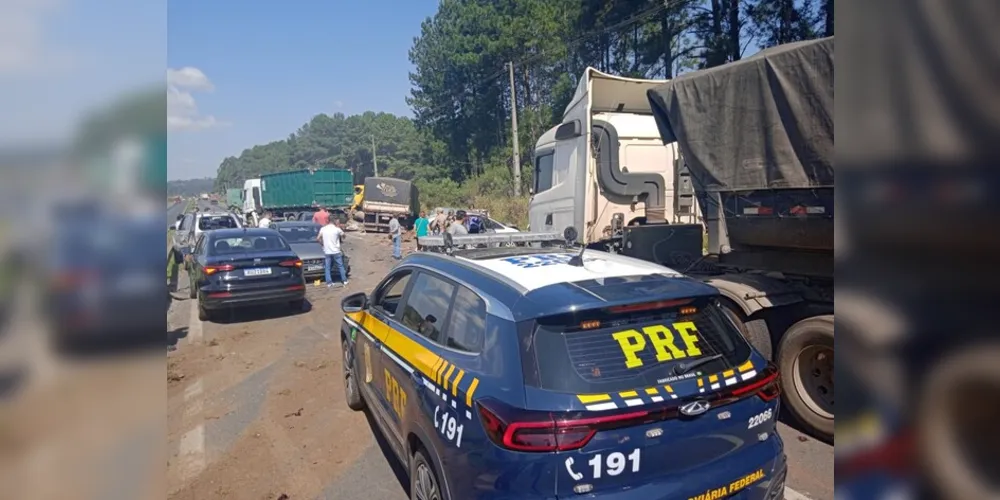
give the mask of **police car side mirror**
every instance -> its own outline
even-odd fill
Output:
[[[363,292],[357,292],[342,299],[341,306],[344,313],[353,313],[360,312],[367,309],[369,304],[367,294]]]

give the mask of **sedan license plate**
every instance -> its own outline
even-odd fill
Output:
[[[325,267],[322,265],[310,265],[306,267],[306,271],[312,271],[321,270]]]
[[[272,272],[270,268],[251,268],[244,271],[244,276],[255,276],[270,275]]]

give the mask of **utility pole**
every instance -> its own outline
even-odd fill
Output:
[[[511,120],[512,124],[513,158],[514,192],[516,197],[521,195],[521,171],[519,153],[516,104],[516,96],[515,91],[513,66],[512,62],[508,62],[511,94]]]
[[[372,149],[374,168],[374,176],[377,177],[379,176],[378,171],[377,158],[376,154],[375,139],[373,134],[371,137],[372,145]]]

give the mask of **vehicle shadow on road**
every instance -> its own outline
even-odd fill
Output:
[[[214,313],[211,320],[213,323],[226,324],[232,324],[250,322],[287,317],[305,314],[311,311],[313,307],[312,303],[306,299],[302,310],[296,311],[292,311],[288,305],[280,304],[266,306],[247,308],[237,308],[225,310],[221,310]]]
[[[188,334],[188,326],[183,326],[167,332],[167,343],[168,347],[175,347],[180,339],[186,338]]]
[[[365,408],[363,412],[378,446],[404,492],[409,498],[410,494],[410,482],[407,470],[398,458],[375,421],[369,409]]]

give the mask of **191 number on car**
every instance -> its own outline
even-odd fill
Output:
[[[749,418],[748,425],[748,429],[750,429],[760,425],[768,421],[772,418],[773,414],[773,410],[769,408],[765,411],[753,416]]]
[[[599,453],[592,456],[587,462],[588,467],[578,472],[574,467],[575,460],[572,456],[567,458],[564,465],[567,471],[574,481],[579,481],[583,480],[585,476],[585,472],[590,472],[591,479],[600,479],[602,475],[613,476],[617,476],[629,469],[634,473],[640,472],[640,464],[641,450],[637,448],[627,455],[621,452],[615,452],[605,455]]]
[[[459,423],[455,416],[446,410],[442,411],[440,407],[436,407],[434,417],[435,427],[448,442],[454,442],[457,447],[461,447],[462,437],[464,425]]]

